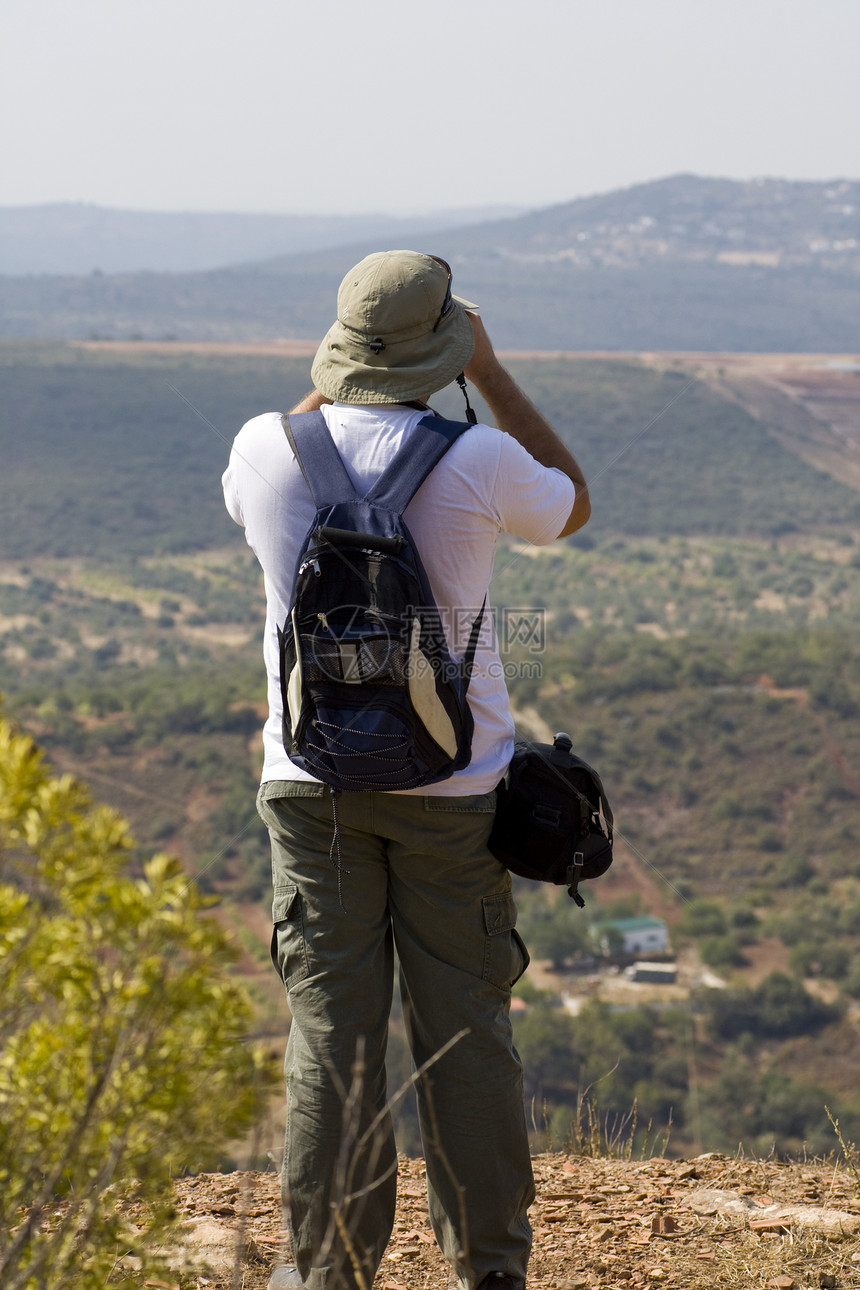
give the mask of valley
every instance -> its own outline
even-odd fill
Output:
[[[498,613],[540,610],[545,630],[539,653],[512,641],[510,659],[540,664],[512,682],[512,700],[526,734],[569,729],[576,748],[603,776],[619,823],[615,864],[576,911],[563,892],[519,883],[520,925],[536,964],[517,989],[517,1042],[526,1060],[536,1145],[564,1145],[587,1089],[599,1115],[624,1115],[635,1101],[642,1126],[672,1124],[669,1153],[692,1149],[828,1150],[833,1138],[822,1107],[835,1104],[850,1135],[860,1131],[855,1077],[860,1054],[860,645],[860,501],[851,470],[859,442],[856,358],[850,355],[541,354],[509,354],[511,368],[576,449],[594,483],[595,521],[576,539],[538,551],[505,540],[500,547],[492,596]],[[263,601],[260,575],[240,532],[222,513],[218,485],[232,435],[248,414],[296,401],[308,384],[306,353],[238,346],[14,344],[0,346],[5,471],[0,482],[0,686],[7,710],[44,746],[56,768],[76,775],[132,821],[141,857],[156,848],[178,854],[236,936],[240,969],[259,1010],[259,1031],[282,1043],[286,1017],[281,990],[268,964],[268,848],[253,807],[264,693],[259,641]],[[611,962],[576,972],[595,923],[644,915],[664,919],[680,969],[676,986],[635,985]],[[390,1046],[393,1081],[409,1071],[397,1021]],[[400,1141],[414,1145],[414,1124],[406,1112]],[[457,416],[456,396],[439,409]]]

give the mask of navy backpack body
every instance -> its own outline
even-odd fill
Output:
[[[316,512],[297,563],[290,615],[279,632],[284,747],[293,762],[334,789],[387,791],[421,787],[447,778],[470,763],[473,724],[466,695],[484,609],[473,620],[466,656],[457,663],[448,650],[441,616],[403,513],[415,492],[446,451],[470,425],[427,415],[364,497],[357,496],[321,412],[283,416],[283,427],[312,495]]]

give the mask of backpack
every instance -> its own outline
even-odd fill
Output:
[[[357,496],[321,412],[282,416],[283,427],[317,508],[298,559],[289,618],[278,632],[284,744],[291,761],[334,789],[390,791],[421,787],[447,778],[470,763],[473,720],[466,698],[484,607],[475,618],[463,662],[452,659],[425,570],[402,513],[425,478],[470,423],[449,422],[434,415],[426,416],[364,497]]]
[[[559,732],[551,744],[517,741],[508,772],[498,789],[496,816],[488,844],[492,853],[512,872],[530,879],[568,886],[568,894],[581,908],[585,903],[577,888],[580,882],[601,876],[612,864],[613,816],[598,773],[571,751],[571,736]]]

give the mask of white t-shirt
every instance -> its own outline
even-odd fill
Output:
[[[512,437],[486,425],[476,425],[458,439],[420,487],[404,513],[441,612],[450,650],[454,658],[462,660],[472,622],[487,594],[498,535],[502,530],[541,546],[557,538],[574,504],[574,483],[559,470],[542,466]],[[316,510],[277,413],[267,413],[248,421],[237,435],[222,483],[227,509],[234,520],[245,528],[246,539],[263,567],[267,602],[264,651],[268,680],[269,715],[263,730],[264,755],[263,780],[313,780],[287,757],[281,738],[282,708],[277,630],[288,617],[297,560]],[[475,725],[470,765],[448,779],[409,793],[456,796],[489,792],[498,784],[512,756],[514,727],[489,603],[467,695]],[[372,407],[336,404],[323,406],[322,412],[352,482],[362,496],[427,414],[401,405]]]

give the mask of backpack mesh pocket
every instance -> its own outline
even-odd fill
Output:
[[[337,637],[328,633],[312,633],[300,635],[304,684],[311,685],[333,681],[378,686],[403,686],[406,673],[406,658],[402,643],[390,635]]]

